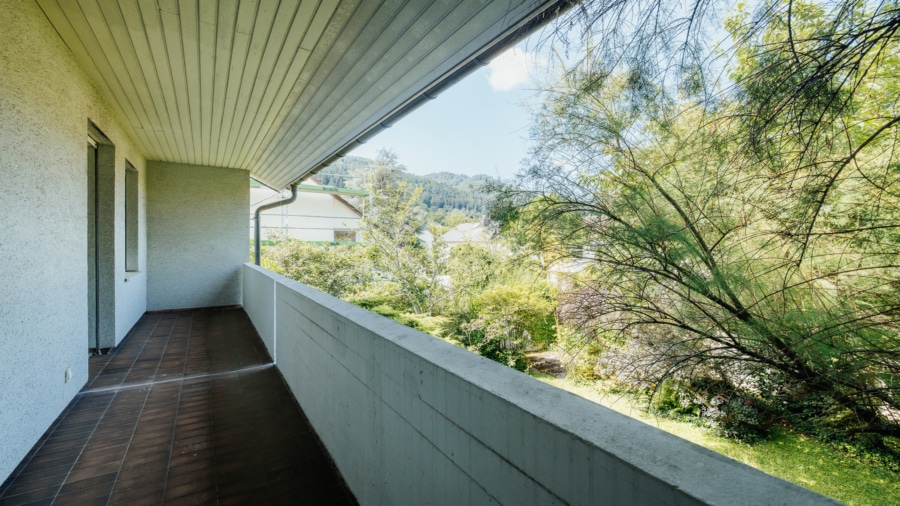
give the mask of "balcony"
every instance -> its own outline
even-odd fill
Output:
[[[469,504],[830,504],[829,500],[620,415],[473,354],[253,266],[245,265],[250,175],[278,189],[305,178],[437,94],[575,2],[560,0],[497,2],[228,1],[206,2],[0,0],[0,206],[3,210],[0,279],[0,503],[254,503]],[[87,360],[87,349],[112,347],[115,353]],[[236,305],[242,310],[157,310]]]
[[[312,429],[275,368],[245,313],[240,308],[146,314],[112,354],[91,357],[89,382],[35,446],[0,489],[0,504],[157,504],[164,503],[217,504],[354,504]]]
[[[183,503],[354,504],[433,504],[836,504],[831,500],[670,435],[473,354],[247,263],[242,272],[244,308],[146,313],[114,353],[91,358],[89,381],[0,489],[0,504],[58,503],[139,504]]]

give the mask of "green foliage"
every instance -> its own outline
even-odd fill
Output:
[[[471,217],[464,213],[458,210],[454,210],[448,214],[444,220],[443,223],[446,227],[451,228],[461,224],[470,222]]]
[[[486,340],[499,340],[502,347],[519,347],[526,348],[547,343],[554,338],[553,302],[548,293],[550,288],[543,286],[516,284],[504,284],[491,287],[478,294],[473,301],[475,318],[463,326],[469,332],[477,331],[483,333]]]
[[[394,153],[384,151],[374,165],[359,165],[367,170],[366,183],[371,197],[360,203],[364,212],[362,244],[354,246],[315,245],[293,241],[280,242],[265,249],[263,263],[265,267],[316,287],[403,324],[458,344],[511,367],[523,370],[527,367],[526,351],[546,346],[555,339],[555,292],[543,279],[544,274],[506,253],[479,245],[463,244],[450,249],[437,240],[427,249],[416,234],[424,229],[423,216],[418,204],[423,189],[411,187]],[[460,184],[470,179],[442,173],[437,178],[446,183]],[[450,223],[469,221],[464,214],[457,212],[450,216]],[[438,237],[442,231],[436,228],[431,232]],[[343,182],[326,181],[339,186]]]
[[[598,372],[599,359],[603,350],[602,341],[598,339],[586,339],[576,328],[560,324],[556,328],[556,338],[551,349],[557,350],[566,369],[567,378],[576,383],[590,384],[601,378]]]
[[[347,297],[372,281],[371,265],[367,258],[366,248],[357,246],[313,244],[292,239],[278,242],[261,249],[261,266],[277,273],[304,283],[337,297]]]
[[[468,314],[463,314],[458,327],[460,342],[473,351],[523,371],[527,365],[524,354],[527,350],[544,348],[555,339],[554,313],[555,307],[552,291],[544,282],[516,282],[506,279],[481,290],[469,300],[470,308]]]
[[[371,261],[387,280],[394,282],[403,298],[404,308],[413,313],[430,315],[443,296],[443,289],[437,277],[440,269],[440,257],[420,243],[417,234],[423,227],[415,208],[421,189],[411,189],[405,181],[398,180],[396,167],[384,167],[371,175],[369,182],[370,200],[364,208],[362,237],[367,246]]]
[[[528,364],[527,359],[522,351],[510,345],[509,341],[504,341],[493,339],[482,338],[476,342],[476,344],[467,346],[467,348],[487,358],[511,368],[524,372],[527,368]],[[475,342],[475,339],[469,339],[469,342]]]
[[[445,305],[447,311],[458,314],[472,314],[475,310],[475,298],[489,286],[497,280],[504,268],[506,259],[499,255],[480,245],[472,244],[461,244],[452,248],[444,265],[446,274],[451,278],[451,296]]]
[[[655,411],[668,414],[673,413],[681,415],[684,414],[696,416],[700,415],[701,409],[693,400],[689,392],[688,392],[672,378],[666,378],[659,386],[652,398],[651,403],[651,408]]]
[[[702,51],[680,60],[682,75],[673,76],[648,54],[634,53],[658,47],[662,54],[672,53],[663,36],[635,24],[642,45],[614,45],[621,35],[605,31],[618,6],[602,13],[586,8],[592,35],[585,59],[567,69],[536,118],[533,160],[514,185],[498,188],[501,199],[494,215],[503,219],[518,244],[540,251],[550,262],[579,261],[593,281],[572,287],[560,296],[563,322],[578,326],[585,338],[601,340],[600,372],[632,388],[670,395],[669,388],[684,389],[707,420],[733,435],[757,434],[773,423],[814,421],[847,433],[897,434],[900,426],[900,305],[898,301],[900,238],[900,166],[894,157],[900,134],[895,82],[900,82],[896,30],[900,9],[867,2],[806,3],[765,1],[754,15],[739,13],[729,21],[735,50],[705,67]],[[633,15],[653,17],[669,7],[662,3],[637,1]],[[730,82],[707,81],[706,76],[720,74],[723,65]]]
[[[394,314],[399,314],[402,312],[393,308],[403,306],[402,298],[395,283],[383,281],[369,285],[365,290],[359,291],[346,300],[358,306],[385,316],[390,317]],[[386,308],[376,311],[375,308]]]
[[[348,301],[363,308],[391,319],[397,322],[439,338],[444,337],[445,330],[448,324],[448,318],[441,316],[432,316],[401,312],[392,306],[390,298],[371,294],[362,294],[362,295],[351,297]]]

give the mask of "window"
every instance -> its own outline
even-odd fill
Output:
[[[126,162],[125,179],[125,247],[126,272],[131,272],[138,271],[139,267],[138,256],[138,206],[138,172],[130,163]]]

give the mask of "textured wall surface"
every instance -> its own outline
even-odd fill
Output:
[[[0,429],[0,481],[4,480],[86,381],[87,377],[87,145],[88,120],[94,122],[115,144],[115,178],[123,182],[126,158],[141,172],[145,161],[129,140],[91,82],[33,1],[0,0],[0,190],[0,220],[3,232],[0,242]],[[119,291],[124,282],[124,249],[117,247],[115,264],[116,302],[132,306],[132,313],[141,312],[141,295]],[[116,321],[120,340],[130,327],[125,314]],[[116,234],[123,230],[124,216],[115,216]],[[116,185],[115,202],[121,202],[122,185]],[[71,368],[72,379],[65,382],[65,369]]]
[[[275,281],[270,272],[258,266],[249,263],[244,266],[242,287],[243,291],[242,305],[264,343],[272,360],[277,362],[276,351],[276,342],[274,310],[275,306]]]
[[[117,172],[117,191],[121,196],[119,201],[117,217],[116,268],[117,297],[115,309],[115,322],[116,344],[117,346],[147,310],[147,220],[146,169],[143,163],[139,168],[129,157],[129,160],[138,172],[138,200],[137,271],[126,272],[124,199],[125,186],[124,188],[125,168]]]
[[[512,504],[789,505],[838,504],[831,500],[737,462],[459,348],[329,296],[300,283],[269,273],[276,285],[278,367],[360,504]],[[248,277],[260,274],[248,265],[243,269]]]
[[[144,270],[137,272],[127,272],[122,275],[121,284],[117,290],[117,303],[115,307],[116,317],[115,321],[116,345],[118,345],[145,312],[147,308],[147,274]],[[146,254],[143,254],[142,259],[146,259]],[[147,229],[142,226],[142,230]]]
[[[158,162],[147,162],[147,225],[148,251],[147,310],[156,310],[241,304],[241,266],[249,258],[249,244],[246,230],[249,201],[249,173],[243,170],[197,166]]]

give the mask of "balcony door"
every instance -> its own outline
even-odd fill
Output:
[[[115,151],[113,146],[105,136],[94,126],[90,124],[87,146],[87,246],[88,349],[92,353],[103,353],[115,345],[115,252],[114,248],[115,224]]]
[[[99,337],[97,333],[98,311],[97,296],[98,298],[97,275],[98,260],[97,253],[97,236],[96,232],[98,218],[96,212],[96,193],[98,146],[95,140],[89,136],[87,150],[87,183],[88,196],[87,200],[88,210],[87,214],[88,220],[88,256],[87,261],[88,275],[88,348],[92,351],[99,350]]]

